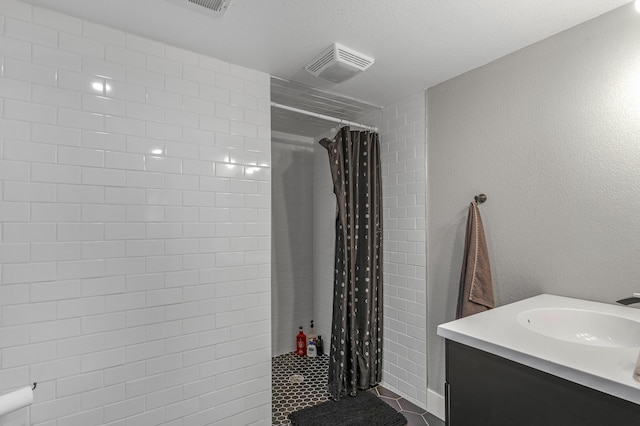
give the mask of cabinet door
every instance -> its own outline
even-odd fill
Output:
[[[601,426],[605,425],[626,426],[640,426],[640,405],[635,404],[505,359],[452,341],[446,341],[446,380],[448,384],[447,401],[447,426],[538,426],[542,425],[575,426]]]

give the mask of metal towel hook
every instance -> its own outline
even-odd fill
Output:
[[[35,390],[37,385],[37,382],[34,382],[33,385],[32,390]]]
[[[474,195],[474,200],[479,204],[480,204],[484,203],[487,199],[487,196],[484,194],[479,194],[475,196]]]

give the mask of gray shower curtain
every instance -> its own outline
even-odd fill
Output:
[[[380,383],[382,374],[382,319],[383,313],[382,278],[382,194],[379,138],[377,133],[352,131],[345,126],[331,139],[323,139],[319,143],[327,149],[337,203],[335,230],[335,261],[332,330],[329,365],[329,391],[332,398],[338,400],[346,393],[354,395],[357,389],[365,389]]]

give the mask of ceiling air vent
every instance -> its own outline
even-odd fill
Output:
[[[307,71],[316,76],[336,83],[342,82],[365,70],[374,63],[374,59],[337,43],[335,43],[316,57],[308,64],[304,67]]]
[[[219,17],[223,15],[227,9],[231,0],[168,0],[173,3],[186,7],[198,12],[204,12],[212,16]]]

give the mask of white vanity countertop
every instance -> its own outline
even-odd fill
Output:
[[[544,294],[437,326],[439,335],[453,341],[488,352],[571,381],[635,403],[640,405],[640,383],[633,379],[633,371],[640,348],[625,348],[593,346],[559,340],[532,331],[519,323],[517,319],[518,314],[528,310],[544,308],[563,308],[594,311],[626,318],[640,322],[640,309]]]

